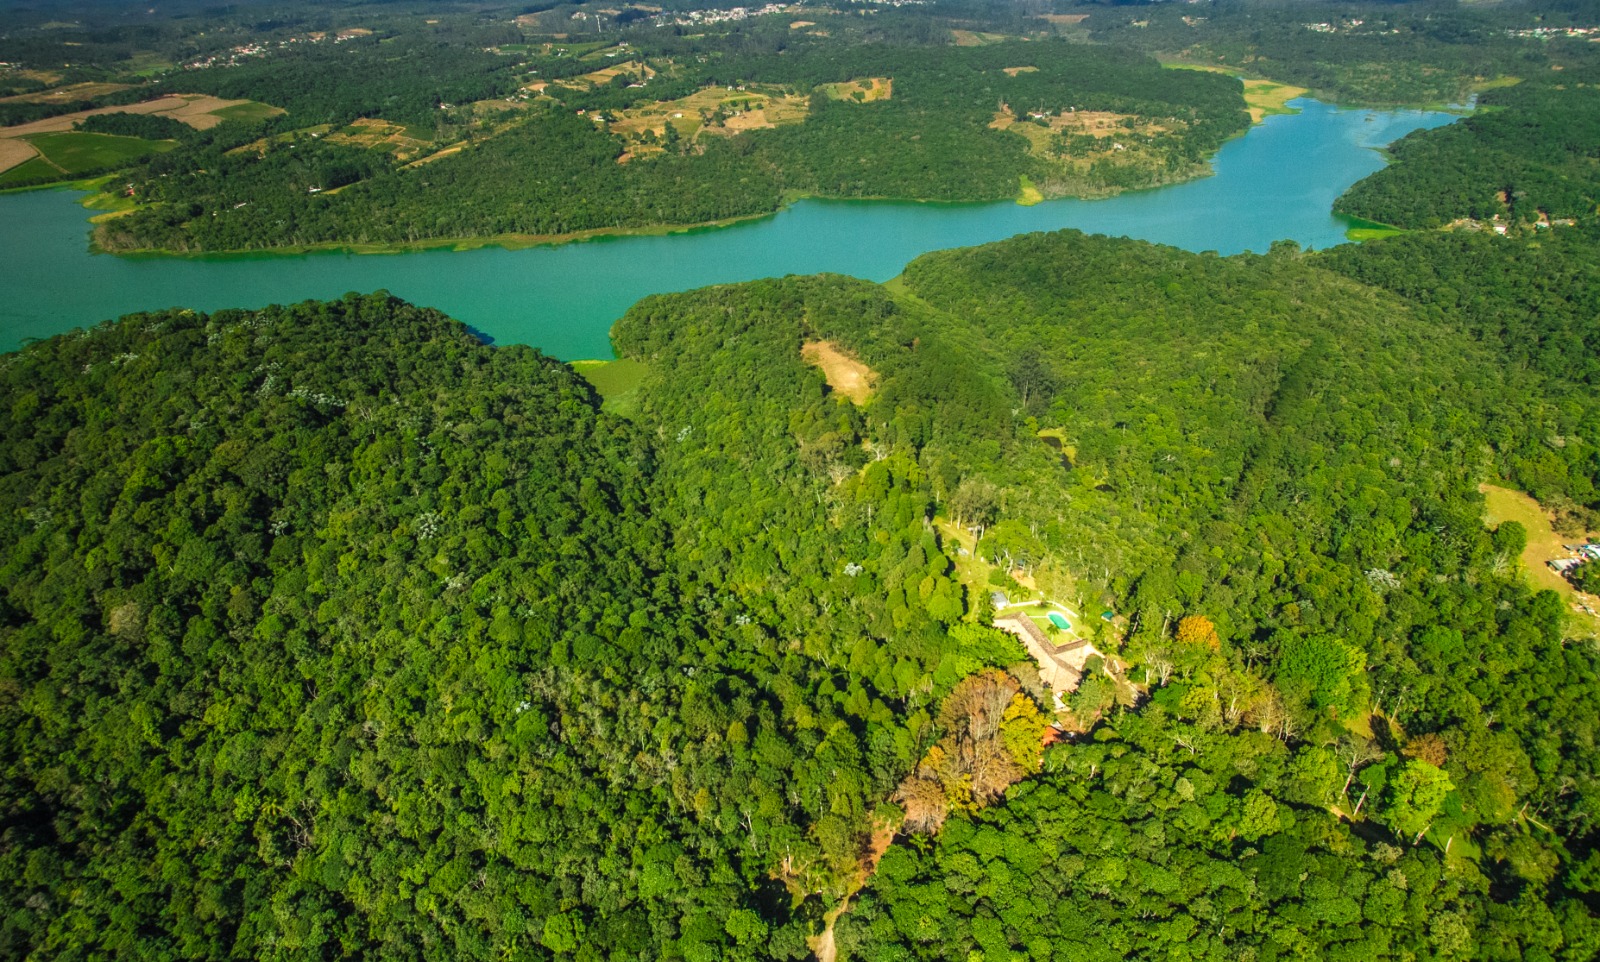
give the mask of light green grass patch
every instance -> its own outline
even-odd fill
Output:
[[[595,44],[573,44],[572,48],[579,60],[586,62],[599,62],[608,59],[619,59],[626,56],[626,52],[619,52],[616,58],[608,58],[604,55],[616,45],[606,42]],[[575,52],[583,46],[590,46],[594,47],[587,52],[579,54]]]
[[[1027,175],[1020,175],[1020,191],[1016,202],[1022,206],[1032,206],[1044,201],[1043,194]]]
[[[170,61],[151,53],[141,53],[130,58],[125,68],[128,73],[136,77],[147,79],[165,71],[172,69],[175,65]]]
[[[81,205],[87,209],[101,212],[89,218],[91,223],[99,224],[149,206],[138,203],[135,198],[127,196],[120,188],[120,182],[111,189],[89,195],[81,201]],[[110,187],[110,183],[100,185]]]
[[[92,194],[81,201],[81,205],[87,209],[102,212],[127,212],[139,206],[134,198],[127,196],[122,190],[114,190]]]
[[[1299,109],[1288,106],[1288,101],[1304,96],[1308,93],[1308,89],[1274,82],[1269,80],[1242,78],[1244,86],[1244,99],[1254,122],[1259,122],[1267,116],[1278,115],[1290,115],[1300,113]]]
[[[1378,240],[1404,233],[1406,231],[1396,228],[1350,228],[1345,232],[1348,240],[1359,242]]]
[[[266,119],[283,112],[280,108],[261,103],[250,102],[221,108],[211,111],[212,115],[219,117],[226,121],[233,121],[252,122]]]
[[[1347,239],[1358,242],[1365,241],[1377,240],[1405,233],[1404,229],[1389,225],[1353,217],[1347,217],[1348,226],[1345,232]]]
[[[594,387],[603,400],[603,411],[625,417],[631,417],[638,412],[640,386],[649,372],[649,364],[633,359],[624,358],[610,361],[598,360],[584,360],[571,362],[571,367]]]
[[[177,141],[155,141],[132,137],[72,131],[31,135],[26,138],[50,164],[70,174],[120,165],[154,152],[163,152],[176,148]]]

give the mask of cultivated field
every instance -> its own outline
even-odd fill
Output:
[[[11,182],[56,174],[69,174],[110,166],[154,150],[170,149],[170,142],[158,142],[73,131],[76,124],[92,115],[126,113],[170,117],[197,129],[208,129],[228,119],[257,119],[285,112],[279,108],[246,100],[226,100],[208,95],[182,94],[166,96],[136,104],[98,108],[56,116],[0,129],[0,173],[8,173]],[[104,84],[79,84],[6,99],[15,102],[44,102],[81,99],[123,89],[126,85]]]
[[[20,165],[33,158],[37,155],[31,144],[19,139],[0,139],[0,173]]]
[[[234,102],[231,106],[221,107],[210,111],[211,116],[224,120],[257,121],[286,112],[280,108],[266,104],[250,101]]]
[[[0,98],[0,103],[55,103],[87,100],[106,94],[128,89],[130,85],[110,83],[91,83],[74,84],[47,90]]]
[[[170,142],[154,141],[131,137],[69,131],[35,135],[29,141],[47,161],[69,173],[116,165],[154,151],[169,149],[174,145]]]
[[[58,177],[64,173],[61,169],[49,163],[41,156],[36,155],[11,168],[0,173],[0,190],[29,181],[38,181]]]
[[[99,108],[67,114],[0,129],[0,138],[10,138],[71,130],[76,123],[93,114],[127,113],[166,116],[202,130],[214,127],[229,116],[218,112],[248,107],[251,116],[270,116],[283,113],[282,109],[245,100],[225,100],[208,95],[183,94],[168,96],[137,104]]]
[[[155,141],[103,134],[69,131],[35,134],[24,141],[39,153],[37,157],[25,160],[0,175],[0,186],[34,178],[85,173],[119,165],[149,153],[169,150],[176,146],[175,141]]]
[[[981,46],[1005,42],[1013,38],[1003,34],[956,29],[951,31],[952,36],[957,46]]]
[[[576,82],[580,81],[589,86],[599,86],[611,83],[618,76],[624,74],[642,75],[647,79],[655,77],[657,71],[641,61],[629,61],[558,82],[563,85],[576,86]]]

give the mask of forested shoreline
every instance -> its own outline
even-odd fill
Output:
[[[694,225],[775,212],[793,196],[968,201],[1014,199],[1026,177],[1054,195],[1113,192],[1198,175],[1217,146],[1247,126],[1237,80],[1217,75],[1178,76],[1137,55],[1067,44],[1000,45],[952,51],[889,47],[799,49],[786,58],[721,57],[671,80],[689,93],[720,83],[739,91],[754,83],[805,101],[803,121],[724,136],[703,136],[639,157],[592,114],[603,117],[663,95],[609,87],[533,102],[477,143],[464,143],[422,166],[394,165],[370,149],[294,133],[310,121],[339,120],[358,108],[306,104],[293,92],[275,95],[272,77],[217,83],[208,76],[183,78],[195,91],[253,95],[292,108],[263,131],[225,127],[147,164],[130,179],[139,207],[96,230],[96,246],[109,251],[227,251],[344,244],[395,245],[502,237],[545,237]],[[1145,119],[1165,132],[1119,134],[1117,143],[1149,154],[1141,165],[1071,160],[1083,151],[1030,120],[1027,124],[1062,142],[1043,153],[1018,133],[993,127],[997,103],[1067,115],[1077,110]],[[878,103],[837,102],[820,91],[825,85],[878,75],[894,76],[894,96]]]

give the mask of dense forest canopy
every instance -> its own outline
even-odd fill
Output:
[[[1067,231],[922,256],[887,285],[834,276],[783,278],[645,298],[612,329],[616,353],[640,381],[620,405],[573,369],[525,347],[487,347],[451,318],[377,293],[256,310],[132,314],[0,358],[0,958],[745,959],[1277,959],[1586,962],[1600,955],[1600,652],[1584,607],[1600,561],[1538,591],[1525,570],[1538,547],[1600,529],[1600,226],[1596,226],[1594,48],[1579,6],[1160,4],[1029,7],[975,0],[753,16],[683,0],[660,9],[386,3],[176,8],[134,23],[126,9],[18,12],[0,36],[0,122],[21,123],[178,92],[255,100],[204,130],[163,117],[101,113],[69,136],[149,138],[173,149],[123,166],[124,199],[98,235],[104,247],[202,250],[570,232],[714,220],[770,210],[795,193],[973,199],[1132,187],[1189,175],[1246,122],[1237,78],[1162,68],[1151,55],[1236,68],[1370,103],[1455,98],[1483,90],[1479,113],[1394,146],[1395,162],[1341,198],[1340,210],[1410,231],[1357,246],[1222,257]],[[1555,531],[1485,521],[1484,482],[1529,492]],[[1079,112],[1108,126],[1139,162],[1106,165]],[[1071,685],[1048,671],[1077,651]]]
[[[961,612],[890,609],[838,573],[847,548],[874,585],[918,584],[942,557],[919,528],[917,492],[897,477],[875,488],[877,542],[867,529],[802,518],[788,528],[803,550],[727,563],[674,547],[651,435],[598,412],[589,387],[565,368],[523,348],[487,349],[439,315],[378,296],[250,313],[144,315],[6,358],[4,657],[6,952],[194,957],[275,953],[470,958],[571,951],[651,957],[797,957],[815,901],[851,870],[875,808],[913,757],[931,693],[984,663],[1017,659],[1006,644],[946,647],[936,627]],[[806,640],[787,630],[821,605],[836,609]],[[823,581],[797,592],[789,564]]]
[[[453,321],[379,296],[261,311],[144,315],[30,347],[4,362],[6,585],[3,601],[6,773],[7,953],[356,954],[384,957],[802,958],[895,826],[902,832],[831,937],[860,958],[943,958],[975,951],[1105,958],[1182,948],[1193,958],[1274,957],[1288,945],[1373,958],[1588,958],[1599,935],[1585,898],[1595,882],[1594,650],[1569,641],[1560,600],[1528,589],[1511,563],[1521,534],[1484,529],[1476,489],[1499,404],[1556,389],[1497,353],[1532,337],[1381,281],[1388,244],[1332,255],[1209,256],[1066,232],[924,257],[890,288],[839,278],[786,279],[647,299],[617,325],[617,349],[650,369],[631,420],[604,413],[582,379],[525,348],[482,348]],[[1057,714],[1019,644],[989,628],[988,586],[964,575],[960,528],[982,524],[978,552],[1082,605],[1108,599],[1129,618],[1095,634],[1117,670],[1088,677]],[[864,406],[831,392],[799,347],[822,339],[877,372]],[[1504,284],[1541,284],[1565,264],[1505,249]],[[916,770],[946,781],[937,837],[918,842],[930,801],[902,783]],[[1052,717],[1089,736],[1039,750],[1041,725]],[[1004,775],[959,766],[998,750]],[[1065,438],[1068,464],[1038,437]]]

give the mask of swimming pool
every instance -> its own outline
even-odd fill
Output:
[[[1070,630],[1071,627],[1068,619],[1058,612],[1050,612],[1048,616],[1049,621],[1056,627],[1062,630]]]

